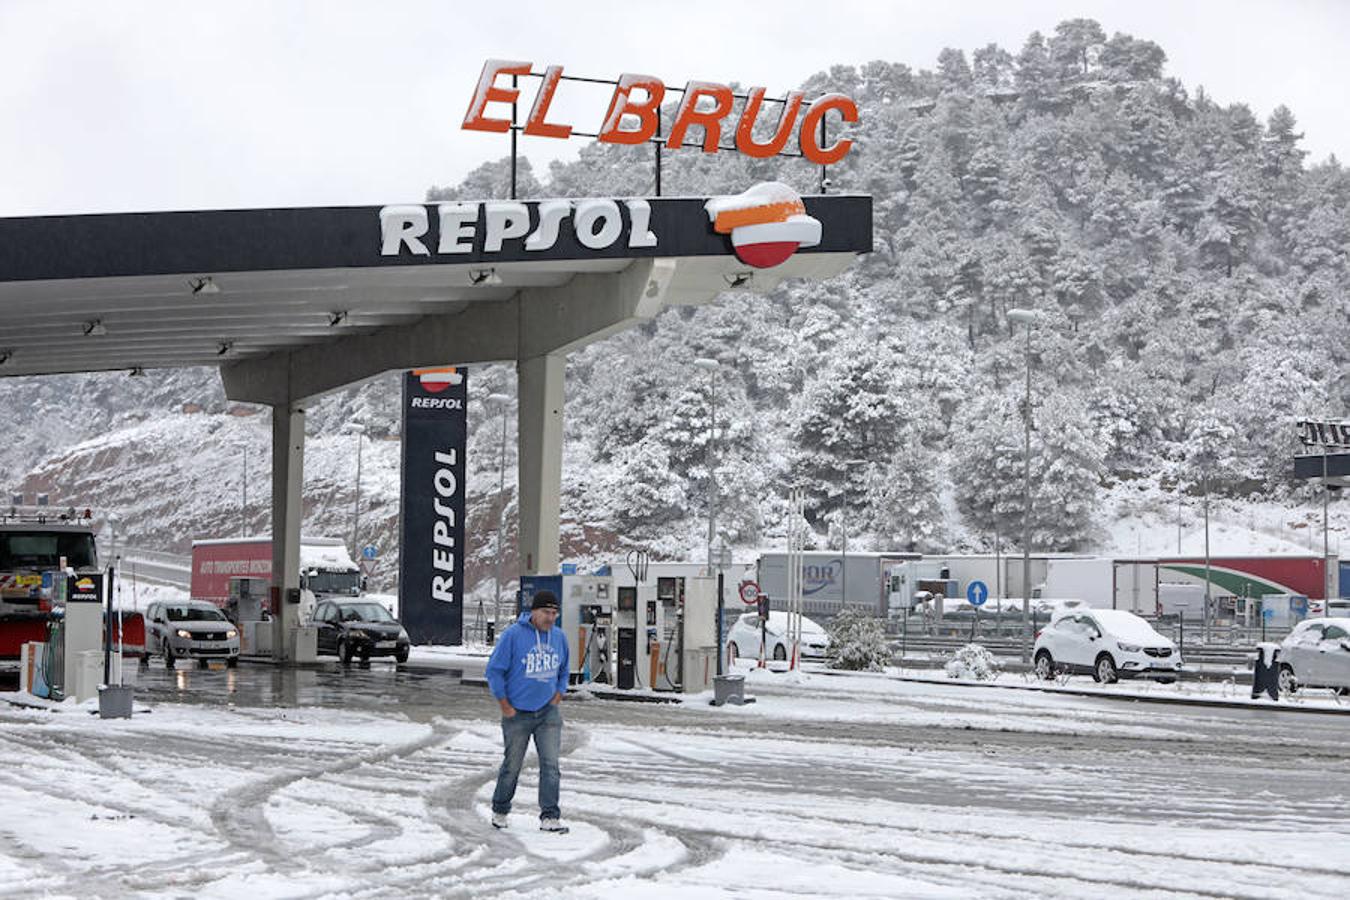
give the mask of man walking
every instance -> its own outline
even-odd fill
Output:
[[[489,687],[501,707],[504,755],[492,801],[492,825],[497,828],[505,828],[528,745],[532,736],[539,761],[539,782],[540,830],[565,834],[569,829],[560,822],[559,795],[560,779],[559,756],[563,720],[559,704],[568,685],[569,653],[565,634],[556,625],[560,604],[555,594],[544,589],[533,597],[531,608],[502,633],[485,669]]]

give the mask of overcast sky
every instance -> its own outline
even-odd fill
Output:
[[[677,85],[690,78],[764,86],[778,94],[827,66],[884,59],[930,69],[944,46],[970,50],[993,41],[1016,53],[1032,29],[1048,33],[1062,19],[1084,16],[1163,46],[1170,71],[1192,89],[1201,84],[1218,102],[1247,102],[1262,119],[1281,102],[1294,110],[1312,157],[1349,159],[1350,3],[1345,0],[986,0],[705,2],[383,2],[204,0],[167,2],[0,0],[0,216],[146,210],[369,204],[421,200],[428,185],[454,183],[479,163],[508,153],[507,137],[460,130],[460,125],[484,60],[493,57],[563,65],[569,74],[611,78],[623,72],[651,74]],[[609,92],[563,96],[556,117],[582,130],[596,129]],[[536,139],[523,149],[542,168],[549,158],[573,158],[580,143]]]

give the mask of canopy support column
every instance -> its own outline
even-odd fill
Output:
[[[301,605],[297,602],[288,602],[288,596],[298,596],[300,585],[300,542],[303,511],[302,491],[305,426],[305,410],[293,404],[272,406],[272,596],[273,625],[272,656],[277,662],[292,661],[295,655],[295,636]]]
[[[520,570],[522,574],[556,574],[560,567],[559,537],[565,354],[559,353],[522,359],[518,362],[519,504],[520,520],[519,535]]]

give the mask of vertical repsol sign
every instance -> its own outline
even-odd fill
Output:
[[[401,495],[400,609],[402,621],[414,644],[457,644],[462,643],[467,372],[462,368],[420,369],[405,373],[403,392],[402,488]]]

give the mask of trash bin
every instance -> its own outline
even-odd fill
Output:
[[[111,685],[99,687],[99,710],[100,718],[130,718],[132,714],[132,698],[133,690],[132,686]]]
[[[744,684],[745,676],[740,674],[720,675],[714,677],[714,697],[711,705],[719,706],[729,703],[735,705],[742,705],[746,702],[744,695]]]
[[[1263,691],[1273,700],[1279,700],[1279,666],[1278,662],[1280,645],[1272,642],[1257,643],[1257,653],[1253,668],[1252,699],[1256,699]]]

